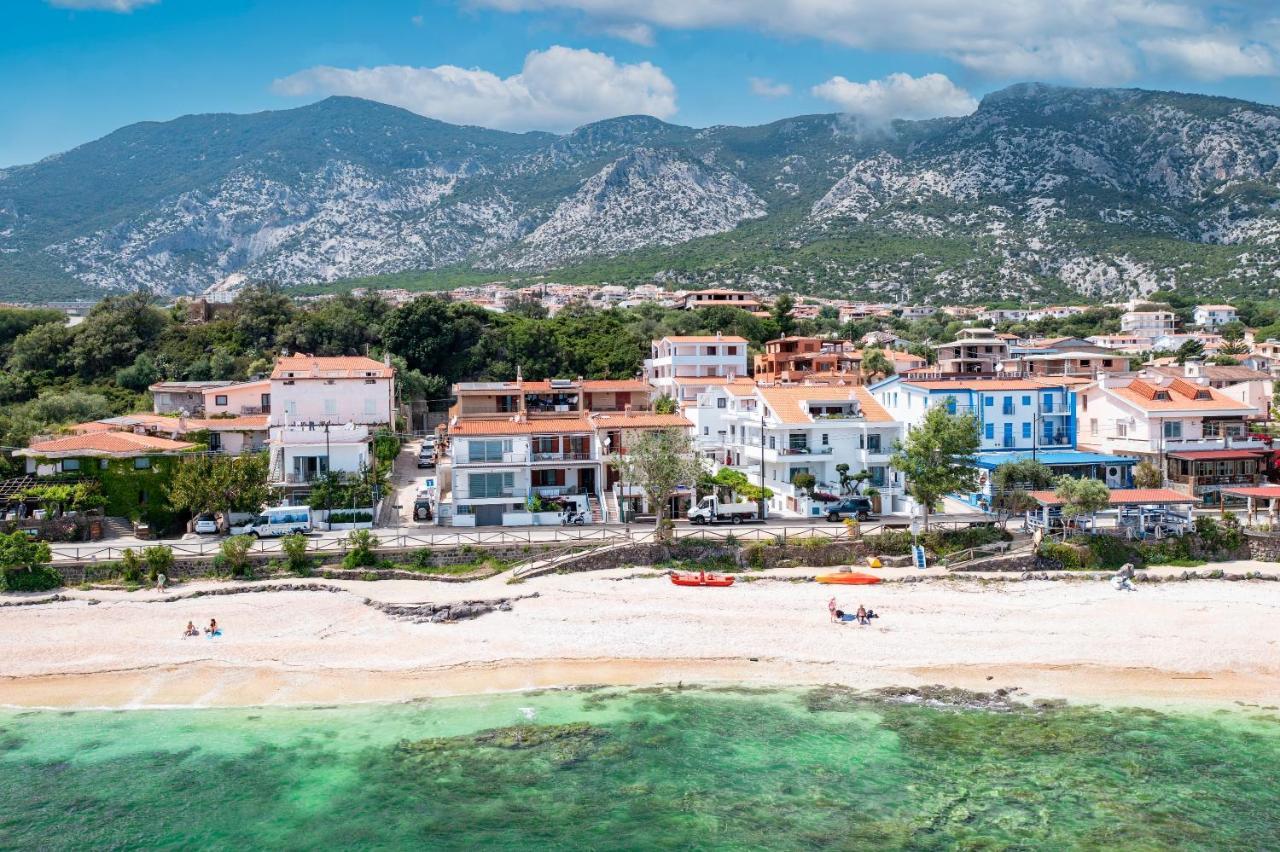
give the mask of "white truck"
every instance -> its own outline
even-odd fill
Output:
[[[734,503],[723,503],[715,496],[707,496],[687,512],[687,519],[694,524],[710,524],[723,521],[739,524],[746,520],[754,520],[757,515],[757,504],[752,502]]]

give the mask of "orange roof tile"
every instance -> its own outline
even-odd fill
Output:
[[[629,415],[616,413],[592,415],[592,419],[597,428],[636,428],[647,429],[670,428],[690,428],[695,424],[679,414],[659,414],[644,412]]]
[[[1140,379],[1133,379],[1125,386],[1113,387],[1105,390],[1141,409],[1148,411],[1190,410],[1205,411],[1227,411],[1244,415],[1258,410],[1214,389],[1177,380],[1166,386],[1157,386]],[[1187,389],[1193,389],[1201,398],[1186,394]]]
[[[298,379],[367,377],[386,378],[394,377],[394,369],[376,360],[362,356],[323,357],[300,354],[277,358],[271,379],[291,378]]]
[[[792,424],[813,423],[814,419],[805,409],[804,403],[837,402],[855,400],[859,403],[865,419],[870,422],[892,422],[892,418],[864,387],[814,386],[769,386],[758,388],[759,394],[782,422]]]
[[[1200,502],[1197,498],[1182,492],[1169,489],[1117,489],[1110,492],[1110,504],[1114,506],[1136,505],[1193,504]],[[1062,502],[1053,491],[1033,491],[1028,494],[1043,505],[1053,506],[1060,505]]]
[[[903,382],[926,390],[990,390],[994,391],[1005,390],[1033,390],[1043,387],[1043,383],[1026,379],[979,379],[950,381],[946,380],[918,380],[910,379]]]
[[[585,433],[593,431],[595,426],[585,416],[576,418],[556,418],[517,420],[511,418],[457,419],[449,424],[449,434],[459,436],[489,436]]]
[[[17,454],[30,456],[85,455],[129,456],[174,453],[194,449],[196,444],[128,432],[96,432],[34,442],[25,450],[20,450]]]

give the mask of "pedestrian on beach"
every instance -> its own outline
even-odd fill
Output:
[[[838,609],[836,598],[834,596],[828,601],[829,619],[833,623],[838,621],[839,619],[837,615]]]
[[[865,625],[869,623],[867,611],[862,605],[859,605],[856,615],[859,624]]]
[[[167,589],[167,576],[162,572],[157,574],[155,590],[160,593],[164,593]]]

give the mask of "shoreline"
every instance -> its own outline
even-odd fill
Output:
[[[1065,699],[1072,704],[1215,709],[1280,705],[1280,583],[1214,581],[1152,585],[1136,593],[1117,593],[1106,584],[1038,581],[993,584],[930,582],[843,589],[788,582],[746,583],[727,590],[684,589],[620,569],[585,574],[551,575],[510,588],[503,577],[472,583],[325,581],[336,589],[179,597],[165,602],[152,592],[69,592],[56,602],[3,609],[0,619],[0,704],[11,711],[286,706],[387,702],[600,685],[628,687],[685,684],[799,687],[837,684],[860,690],[941,685],[979,692],[1018,687],[1018,701]],[[424,623],[392,618],[367,602],[396,605],[513,598],[512,608],[453,623]],[[870,627],[828,624],[824,603],[833,592],[850,609],[864,602],[882,614]],[[189,619],[200,625],[212,616],[228,631],[221,639],[180,639],[176,634]]]

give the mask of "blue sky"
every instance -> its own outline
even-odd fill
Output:
[[[968,113],[984,93],[1020,80],[1180,89],[1280,103],[1280,13],[1263,0],[965,0],[894,0],[387,0],[5,0],[0,37],[0,166],[29,162],[88,141],[134,121],[169,119],[186,113],[289,108],[332,94],[355,94],[393,103],[447,120],[502,128],[562,130],[609,115],[640,112],[695,126],[724,123],[754,124],[800,113],[846,111],[868,121]]]

